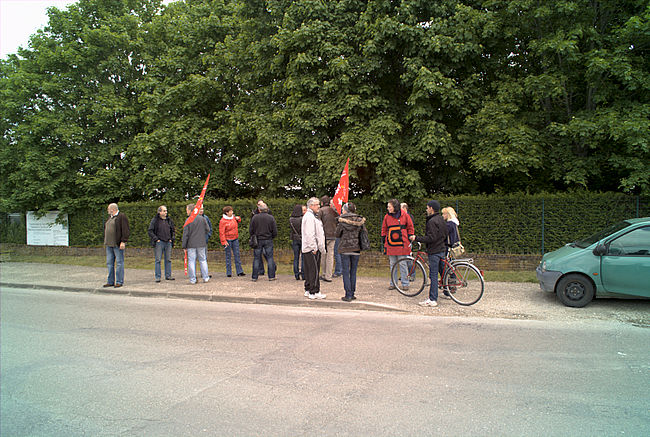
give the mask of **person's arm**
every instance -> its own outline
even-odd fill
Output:
[[[225,247],[229,245],[225,237],[226,225],[226,221],[225,219],[221,219],[219,223],[219,236],[221,244]]]
[[[159,239],[155,232],[155,226],[156,218],[158,217],[154,217],[151,221],[147,231],[150,238],[152,242],[153,243],[157,242]]]

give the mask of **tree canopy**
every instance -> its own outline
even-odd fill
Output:
[[[0,62],[0,172],[0,210],[73,209],[106,202],[148,199],[179,200],[198,194],[207,174],[211,173],[210,197],[267,196],[304,196],[333,192],[346,158],[350,157],[350,181],[353,192],[379,201],[394,197],[413,199],[436,193],[458,194],[588,190],[650,194],[650,5],[641,0],[493,0],[471,1],[449,0],[180,0],[165,6],[158,0],[81,0],[64,10],[50,8],[48,25],[32,36],[28,47]]]

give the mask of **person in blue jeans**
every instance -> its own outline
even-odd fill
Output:
[[[290,235],[292,243],[293,255],[293,272],[296,280],[304,280],[303,266],[304,264],[304,257],[301,250],[302,244],[301,225],[302,227],[302,218],[307,209],[305,205],[296,204],[289,219],[290,229]]]
[[[273,240],[277,235],[277,224],[274,217],[269,214],[269,210],[267,205],[263,203],[259,207],[259,213],[253,216],[249,225],[249,235],[256,235],[258,242],[258,246],[254,250],[253,270],[251,280],[257,281],[262,265],[262,255],[266,259],[268,267],[268,277],[269,281],[275,280],[276,266],[273,259]]]
[[[448,230],[446,222],[440,213],[440,203],[436,200],[430,200],[427,204],[427,218],[425,228],[425,235],[420,237],[413,235],[409,237],[411,241],[426,243],[426,251],[428,255],[430,282],[429,298],[418,305],[429,307],[436,307],[438,298],[438,280],[439,266],[441,259],[445,257],[446,245],[448,234]]]
[[[102,287],[122,287],[124,280],[124,250],[130,234],[129,225],[126,215],[120,212],[117,203],[112,203],[108,205],[107,210],[110,217],[105,223],[104,228],[104,244],[106,247],[106,253],[108,274],[107,281]]]
[[[339,251],[338,250],[340,243],[340,238],[336,238],[335,240],[334,253],[334,270],[333,277],[336,278],[341,276],[342,274],[342,259]]]
[[[166,205],[162,205],[158,208],[156,216],[152,219],[148,228],[148,234],[154,249],[155,261],[154,273],[156,282],[160,282],[161,278],[161,259],[164,258],[165,280],[175,280],[172,276],[172,268],[171,259],[172,251],[175,235],[175,229],[173,221],[168,215],[168,211]]]
[[[338,251],[341,257],[343,284],[344,284],[345,296],[341,298],[344,301],[349,302],[355,299],[356,285],[356,274],[361,250],[359,238],[361,232],[367,232],[365,225],[366,219],[356,214],[356,207],[354,203],[349,202],[342,206],[342,213],[339,217],[336,229],[336,238],[340,240]]]
[[[198,259],[203,282],[208,282],[210,278],[207,260],[207,241],[206,236],[209,230],[207,222],[201,214],[197,214],[193,221],[184,226],[182,238],[182,248],[187,250],[188,266],[188,277],[191,284],[197,283],[196,270],[196,260]],[[194,204],[188,204],[185,209],[189,217],[194,208]]]
[[[238,225],[241,221],[240,217],[234,215],[233,207],[229,206],[223,207],[223,216],[219,223],[219,233],[220,241],[225,250],[226,270],[227,277],[232,277],[231,254],[234,259],[237,276],[243,276],[245,275],[241,264],[239,246],[238,233]]]

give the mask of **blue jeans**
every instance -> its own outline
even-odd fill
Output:
[[[228,246],[225,247],[226,271],[227,275],[231,276],[232,272],[231,265],[231,251],[234,258],[236,272],[238,275],[244,272],[243,271],[240,259],[239,242],[238,238],[233,240],[227,240]]]
[[[108,273],[107,284],[113,285],[118,284],[122,285],[124,282],[124,251],[117,246],[113,247],[106,246],[106,253]]]
[[[345,298],[353,298],[356,290],[356,274],[360,256],[358,255],[341,254],[342,274],[345,293]]]
[[[438,301],[438,274],[440,270],[440,265],[441,261],[445,256],[445,252],[438,252],[440,253],[430,254],[428,256],[430,283],[429,299],[433,301]]]
[[[271,239],[269,240],[258,240],[258,247],[254,251],[254,257],[253,266],[252,279],[257,279],[258,273],[263,266],[262,261],[262,254],[267,262],[268,271],[267,271],[269,280],[275,278],[276,268],[273,258],[273,240]]]
[[[392,271],[394,265],[400,260],[406,257],[406,255],[389,255],[390,271],[390,286],[394,286]],[[400,263],[400,276],[402,284],[405,288],[409,286],[409,281],[408,276],[407,263]]]
[[[340,238],[336,238],[335,243],[334,249],[335,259],[334,275],[339,277],[342,273],[342,257],[338,250],[338,249],[340,242]]]
[[[206,253],[207,247],[201,247],[199,248],[187,248],[188,264],[188,276],[191,284],[197,283],[196,270],[196,262],[197,258],[198,258],[201,275],[204,282],[209,280],[209,276],[207,260]]]
[[[164,254],[164,260],[165,278],[172,278],[172,269],[171,258],[172,246],[171,242],[157,241],[154,248],[155,260],[155,279],[160,281],[161,277],[161,260]]]
[[[300,278],[304,279],[303,269],[304,261],[304,257],[301,250],[301,246],[302,244],[300,240],[292,240],[292,247],[294,256],[293,259],[293,269],[294,275],[297,279]]]

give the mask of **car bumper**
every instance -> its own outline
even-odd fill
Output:
[[[562,273],[557,271],[542,271],[540,265],[536,269],[536,275],[542,290],[548,292],[555,292],[555,286]]]

